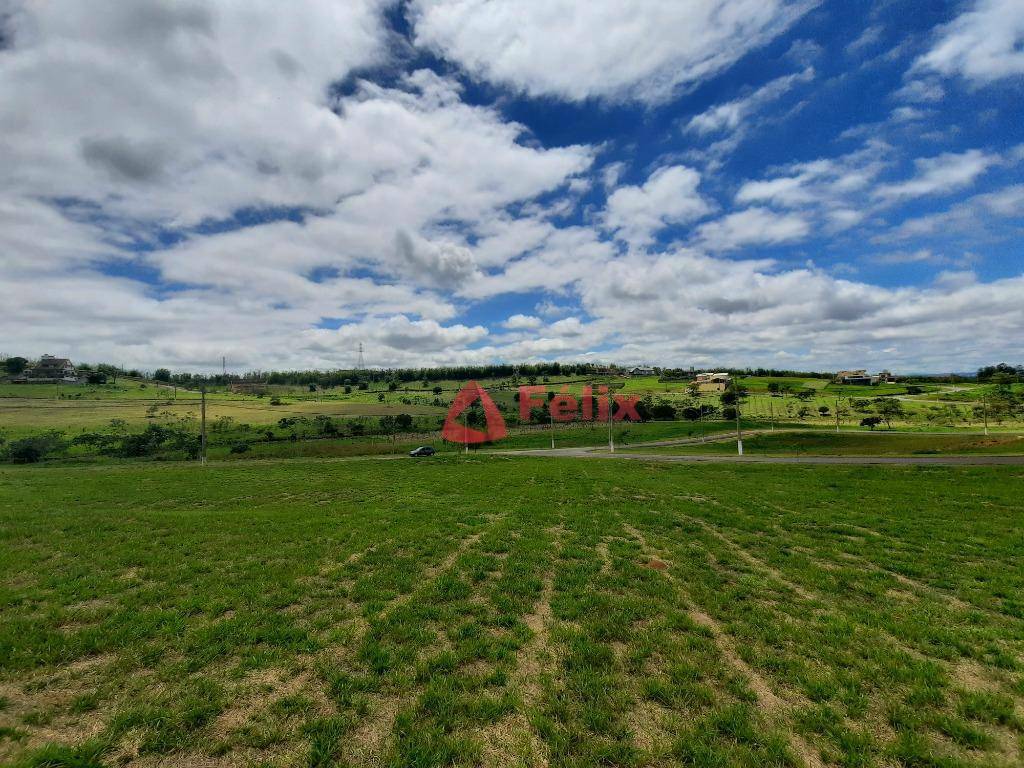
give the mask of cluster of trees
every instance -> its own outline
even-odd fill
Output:
[[[976,418],[988,418],[1000,423],[1005,420],[1013,419],[1024,414],[1024,391],[1016,391],[1013,386],[1018,380],[1005,372],[997,372],[989,380],[992,386],[986,391],[984,400],[982,404],[974,406],[973,411]]]
[[[641,422],[654,421],[671,421],[681,419],[695,421],[702,418],[708,419],[717,417],[721,412],[719,408],[709,404],[689,403],[679,406],[666,399],[647,394],[636,403],[636,412]],[[553,391],[547,391],[546,403],[530,410],[530,423],[537,425],[550,423],[550,406],[557,393]],[[468,424],[475,427],[484,425],[485,421],[483,409],[475,402],[467,411]],[[598,402],[596,396],[590,396],[589,410],[595,417],[598,412]],[[514,410],[499,402],[498,408],[508,414]],[[584,398],[578,397],[579,407],[584,408]],[[513,399],[518,402],[519,396],[515,392]],[[626,420],[631,421],[631,416],[626,413]]]
[[[1024,365],[1013,366],[1005,363],[987,366],[980,368],[977,372],[976,379],[980,383],[1011,384],[1024,382]]]
[[[273,385],[315,386],[325,388],[386,383],[393,389],[416,382],[421,383],[423,389],[430,389],[430,383],[449,380],[460,381],[489,378],[511,378],[517,375],[523,378],[538,378],[556,376],[595,376],[602,370],[594,364],[566,364],[554,362],[516,366],[506,364],[399,369],[345,369],[331,370],[255,371],[242,376],[220,374],[205,376],[183,373],[172,373],[166,369],[158,369],[153,376],[158,380],[182,384],[204,384],[224,385],[240,381]]]
[[[706,370],[710,372],[723,372],[735,377],[776,377],[799,378],[813,378],[830,380],[834,374],[828,372],[812,371],[799,371],[784,369],[760,368],[738,368],[720,367]],[[669,368],[654,370],[661,370],[661,379],[666,380],[674,380],[692,378],[694,369]]]
[[[124,420],[114,418],[106,429],[81,433],[69,438],[61,431],[51,431],[8,442],[0,434],[0,459],[17,463],[29,463],[71,455],[71,449],[78,448],[74,453],[127,458],[151,457],[181,459],[198,457],[200,449],[199,428],[193,416],[176,419],[169,413],[162,413],[159,419],[149,423],[140,431],[132,431]],[[393,436],[406,432],[439,428],[432,416],[428,423],[418,424],[412,415],[401,413],[373,419],[345,419],[319,415],[312,418],[300,417],[285,417],[276,422],[276,429],[236,423],[232,417],[221,417],[208,423],[208,445],[230,445],[233,453],[247,452],[253,443],[316,438],[357,437],[372,435]]]
[[[11,376],[16,376],[20,374],[28,367],[29,361],[23,357],[16,356],[7,358],[4,362],[4,367],[7,374]]]
[[[113,420],[108,431],[83,432],[69,439],[61,431],[50,431],[12,441],[8,444],[0,444],[3,458],[14,463],[32,463],[67,455],[70,448],[77,446],[86,446],[92,454],[124,458],[156,457],[179,458],[194,458],[198,456],[200,448],[199,438],[186,419],[175,423],[150,423],[140,432],[131,432],[122,420]]]

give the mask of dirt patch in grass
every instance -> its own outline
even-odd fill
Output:
[[[997,680],[983,667],[977,663],[965,658],[961,658],[951,668],[952,677],[956,683],[967,690],[974,692],[987,692],[992,693],[1001,691],[1002,687],[1001,683]]]
[[[255,671],[247,675],[244,681],[232,695],[232,703],[215,720],[211,729],[214,736],[226,739],[230,738],[236,730],[243,728],[249,721],[258,720],[260,715],[274,702],[284,697],[296,694],[309,688],[311,678],[306,670],[294,675],[284,670],[269,668]]]
[[[12,728],[24,735],[16,743],[9,740],[0,741],[0,760],[12,755],[15,747],[19,750],[32,750],[49,743],[73,744],[99,735],[105,726],[110,713],[99,708],[80,712],[71,712],[73,702],[79,697],[92,691],[98,680],[98,671],[114,660],[114,655],[100,655],[77,660],[43,676],[37,676],[20,683],[0,682],[0,696],[6,703],[0,714],[0,727]]]

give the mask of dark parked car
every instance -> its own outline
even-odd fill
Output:
[[[431,456],[435,454],[435,449],[430,446],[422,446],[410,451],[410,457]]]

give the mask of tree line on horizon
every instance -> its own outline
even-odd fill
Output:
[[[149,378],[181,386],[198,385],[224,386],[236,383],[330,387],[350,385],[397,382],[400,386],[416,382],[463,381],[474,379],[539,379],[545,377],[574,376],[584,378],[625,374],[630,367],[613,364],[577,363],[549,363],[427,367],[423,368],[372,368],[321,370],[317,369],[270,371],[255,370],[242,374],[203,374],[160,367],[150,374],[135,368],[129,370],[106,363],[77,365],[78,371],[98,373],[96,384],[100,376],[115,379],[120,376],[128,378]],[[672,368],[655,366],[652,371],[663,381],[686,380],[699,371],[721,371],[736,376],[779,377],[832,379],[834,372],[782,369],[759,367]],[[1024,365],[999,364],[980,367],[975,375],[945,374],[905,376],[904,379],[951,383],[974,380],[980,383],[997,381],[1024,382]],[[32,365],[32,359],[13,355],[2,362],[8,376],[16,376]]]

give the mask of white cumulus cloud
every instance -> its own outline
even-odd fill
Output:
[[[949,76],[958,75],[978,84],[985,84],[1005,78],[1024,75],[1024,11],[1019,0],[978,0],[967,11],[939,30],[933,47],[915,62],[915,69],[933,71]]]
[[[536,95],[554,95],[574,100],[600,98],[654,102],[665,100],[680,86],[695,83],[720,72],[746,54],[778,36],[815,4],[817,0],[689,0],[685,2],[592,0],[412,0],[411,9],[416,41],[459,63],[473,75]]]
[[[657,170],[640,186],[632,185],[619,187],[608,197],[604,223],[607,229],[615,232],[620,239],[637,244],[648,243],[657,231],[668,225],[693,221],[709,214],[714,207],[699,194],[700,174],[693,169],[683,166],[667,166]]]

